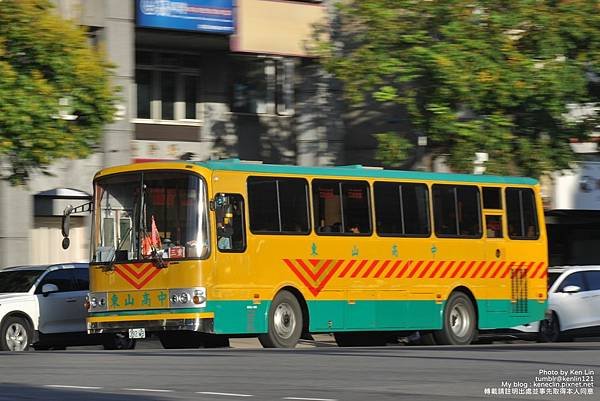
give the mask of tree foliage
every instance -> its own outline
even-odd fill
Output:
[[[115,92],[109,83],[111,68],[98,52],[89,45],[85,32],[72,22],[61,19],[47,0],[0,0],[0,177],[21,184],[26,182],[32,172],[37,170],[44,171],[52,161],[58,158],[74,158],[87,156],[98,142],[104,125],[112,120],[114,112]]]
[[[408,111],[411,126],[422,135],[428,135],[428,152],[448,155],[447,160],[455,171],[472,171],[475,152],[489,152],[488,173],[540,176],[545,172],[568,167],[575,157],[568,142],[574,138],[584,139],[598,122],[593,116],[568,114],[569,107],[600,101],[600,2],[593,0],[349,0],[338,3],[338,13],[330,39],[320,43],[320,56],[325,66],[343,83],[347,99],[354,103],[370,100],[400,104]],[[383,142],[379,154],[391,166],[394,161],[389,156],[389,145]]]

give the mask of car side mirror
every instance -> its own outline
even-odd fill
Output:
[[[60,290],[59,289],[55,284],[47,283],[42,286],[42,293],[44,297],[49,295],[51,293],[57,292]]]
[[[571,285],[564,287],[562,291],[565,293],[569,293],[569,294],[573,293],[577,293],[581,291],[581,288],[578,286],[574,285]]]

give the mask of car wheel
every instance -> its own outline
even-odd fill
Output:
[[[259,340],[263,347],[268,348],[294,348],[301,337],[303,325],[303,318],[300,304],[294,295],[287,291],[280,291],[273,300],[270,307],[268,317],[268,333],[259,335]]]
[[[25,351],[29,350],[31,339],[32,341],[32,330],[28,321],[19,317],[13,316],[5,319],[0,329],[0,349],[6,351]]]
[[[136,340],[128,338],[128,336],[124,333],[114,333],[107,338],[103,343],[103,348],[106,350],[125,350],[134,349],[136,344]]]
[[[442,330],[434,332],[434,337],[437,344],[442,345],[466,345],[471,343],[477,336],[477,326],[475,309],[471,300],[467,295],[461,292],[453,292],[447,301],[443,315],[443,325]]]
[[[540,342],[559,342],[572,341],[572,337],[568,336],[561,332],[560,327],[560,322],[558,317],[554,311],[549,319],[545,319],[540,322],[539,338]]]

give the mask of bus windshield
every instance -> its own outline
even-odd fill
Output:
[[[155,259],[205,258],[209,253],[208,226],[208,214],[206,188],[203,181],[196,175],[174,171],[146,172],[127,173],[104,177],[96,180],[94,195],[94,228],[91,260],[95,262],[115,262]]]

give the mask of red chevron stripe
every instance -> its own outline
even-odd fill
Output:
[[[139,282],[134,281],[134,280],[123,271],[116,266],[115,268],[115,272],[116,272],[124,279],[134,287],[137,289],[141,289],[142,288],[159,273],[159,269],[157,268],[146,277],[143,281]]]
[[[471,261],[468,266],[464,267],[467,263],[467,261],[464,261],[466,262],[461,265],[463,266],[458,266],[450,272],[450,276],[447,278],[455,278],[462,277],[463,274],[472,267],[471,264],[476,262]],[[462,275],[461,273],[462,270]]]
[[[124,268],[128,272],[136,278],[141,279],[148,271],[152,269],[152,264],[148,263],[143,263],[138,265],[132,264],[126,264],[118,265],[118,267]],[[139,268],[140,272],[139,273],[133,268]]]
[[[434,261],[430,261],[427,265],[424,270],[420,272],[419,278],[423,278],[426,274],[429,269],[434,263]]]
[[[309,262],[314,266],[312,267],[316,267],[320,261],[319,259],[309,259]]]
[[[456,261],[450,261],[450,262],[444,271],[441,276],[441,278],[445,278],[448,273],[453,266],[455,262]],[[465,264],[465,261],[461,261],[458,266],[458,270],[459,269]]]
[[[440,261],[437,265],[436,267],[429,276],[429,278],[434,278],[437,273],[443,265],[444,265],[445,261]]]
[[[366,271],[363,275],[362,278],[367,278],[369,275],[377,265],[379,262],[379,260],[374,260]]]
[[[407,262],[401,270],[396,277],[397,278],[402,278],[407,271],[408,273],[408,268],[411,266],[413,261],[411,260],[412,261],[407,261]],[[417,261],[416,266],[417,270],[420,267],[423,262],[424,261]]]
[[[516,262],[512,261],[504,268],[504,272],[501,276],[501,278],[505,278],[509,275],[508,274],[512,269]]]
[[[485,264],[485,261],[481,261],[475,270],[471,275],[470,278],[481,278],[479,277],[478,276],[480,271],[481,271]]]
[[[508,276],[509,271],[511,275],[511,279],[516,277],[515,274],[516,271],[521,268],[521,267],[524,263],[525,262],[521,262],[514,270],[513,268],[516,264],[516,262],[512,262],[509,267],[505,272],[502,278],[503,278],[506,276]]]
[[[532,275],[531,273],[530,278],[535,278],[538,273],[538,272],[544,264],[544,262],[540,262],[535,269],[534,271],[532,268]]]
[[[313,281],[318,281],[318,280],[321,275],[327,268],[331,262],[333,260],[329,259],[325,260],[322,267],[316,272],[314,272],[306,265],[302,259],[296,259],[296,261],[308,275]],[[314,266],[316,267],[316,263]]]
[[[385,278],[389,278],[392,277],[393,274],[399,265],[400,265],[401,261],[399,260],[395,262],[393,266],[388,272],[385,277]]]
[[[347,274],[354,264],[355,264],[356,260],[352,259],[353,260],[350,260],[348,264],[344,270],[342,271],[338,277],[343,278]]]
[[[379,278],[383,272],[389,264],[392,261],[388,260],[385,260],[380,268],[375,275],[374,278]]]
[[[412,278],[419,268],[423,262],[424,261],[419,261],[422,263],[418,263],[414,269],[413,267],[413,269],[408,276],[408,278]],[[427,269],[432,263],[433,265],[433,261],[430,261],[426,267]]]
[[[533,261],[529,263],[526,268],[522,269],[521,274],[521,278],[527,278],[527,276],[529,272],[532,268],[535,263],[534,261]]]
[[[475,261],[471,261],[460,276],[460,278],[465,278],[467,277],[470,270],[472,269],[476,262]],[[458,277],[458,273],[459,273],[462,267],[466,262],[467,261],[462,261],[459,267],[457,268],[455,274],[454,273],[452,277]]]
[[[505,262],[501,262],[492,275],[491,278],[496,278],[496,277],[501,270]]]
[[[337,270],[341,265],[343,261],[339,260],[330,271],[323,279],[319,285],[315,290],[316,292],[315,297],[323,289],[328,282],[333,276]]]
[[[533,267],[535,263],[534,261],[531,261],[527,266],[525,269],[525,279],[529,273],[533,270]]]
[[[546,276],[547,271],[547,267],[545,263],[544,262],[540,262],[541,266],[540,272],[538,276],[538,278],[542,278]]]
[[[301,281],[311,292],[314,296],[317,296],[319,291],[309,282],[307,280],[304,276],[296,267],[293,263],[287,259],[284,259],[284,261],[288,266]]]
[[[491,270],[493,266],[494,265],[490,263],[487,268],[486,268],[484,273],[482,274],[481,278],[486,278],[486,277]]]
[[[352,274],[351,277],[352,278],[353,278],[357,277],[359,273],[364,266],[367,262],[367,260],[362,260],[359,265]]]

